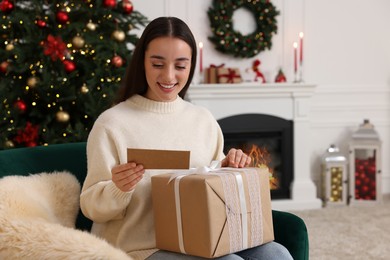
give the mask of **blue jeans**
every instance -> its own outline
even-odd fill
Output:
[[[241,259],[250,260],[269,260],[273,259],[282,260],[291,260],[293,259],[289,252],[285,247],[280,244],[276,242],[270,242],[263,245],[238,252],[234,254],[227,255],[213,259],[218,260],[243,260]],[[177,253],[165,251],[160,250],[155,253],[146,259],[149,260],[204,260],[208,258],[205,258]]]

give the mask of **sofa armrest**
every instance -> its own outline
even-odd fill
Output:
[[[74,175],[82,185],[87,171],[86,142],[80,142],[78,143],[74,143],[56,144],[45,146],[28,147],[5,150],[0,150],[0,178],[5,176],[14,175],[20,175],[25,176],[44,172],[63,171],[68,171]],[[79,229],[84,230],[90,230],[92,225],[92,221],[83,216],[80,209],[75,226]]]
[[[12,149],[0,151],[0,177],[11,175],[26,175],[43,172],[60,171],[67,170],[76,176],[80,183],[83,183],[87,171],[86,150],[86,142],[81,142],[79,143],[55,144],[54,145],[30,147]]]
[[[303,220],[299,217],[291,213],[273,210],[272,213],[273,218],[274,228],[275,241],[285,246],[289,251],[292,256],[295,260],[309,260],[309,245],[308,234],[306,226]]]

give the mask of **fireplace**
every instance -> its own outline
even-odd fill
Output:
[[[253,167],[259,167],[260,164],[265,164],[271,173],[270,179],[271,193],[271,199],[290,199],[290,187],[293,176],[293,121],[269,115],[259,114],[242,114],[228,117],[218,120],[224,136],[225,144],[224,150],[225,154],[232,148],[239,148],[252,157]],[[257,152],[253,150],[258,148]]]
[[[285,189],[278,194],[271,191],[272,196],[272,208],[282,210],[295,210],[320,208],[322,204],[317,195],[317,190],[311,178],[310,167],[310,149],[308,139],[310,132],[310,99],[314,92],[315,86],[308,84],[297,84],[283,83],[273,84],[244,83],[240,84],[206,84],[190,86],[187,98],[193,103],[207,108],[219,122],[224,133],[226,146],[246,145],[246,138],[259,145],[269,136],[269,143],[276,143],[283,139],[282,130],[274,131],[279,133],[273,133],[267,129],[251,129],[252,126],[264,127],[264,118],[273,119],[291,125],[291,146],[292,152],[288,152],[291,158],[291,162],[283,158],[283,165],[278,168],[288,168],[292,169],[290,177],[288,172],[286,179],[282,181]],[[251,124],[242,123],[250,116]],[[257,117],[261,115],[261,119],[252,120],[252,116]],[[280,150],[286,149],[281,143]],[[240,120],[231,124],[231,120]],[[280,151],[278,156],[283,157]],[[276,162],[280,157],[275,157]]]

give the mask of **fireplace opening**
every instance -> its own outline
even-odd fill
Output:
[[[269,168],[271,175],[270,174],[271,199],[290,199],[290,186],[293,179],[293,121],[288,120],[270,115],[262,114],[241,114],[220,119],[218,122],[220,125],[224,136],[225,142],[224,152],[226,153],[232,148],[241,148],[245,153],[250,154],[254,163],[253,167],[257,167],[261,164],[265,164]]]

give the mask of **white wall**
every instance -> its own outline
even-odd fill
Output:
[[[313,106],[311,111],[312,127],[311,145],[312,149],[312,176],[317,181],[320,167],[320,157],[331,142],[337,144],[343,153],[348,157],[348,140],[351,134],[362,122],[364,118],[368,118],[374,125],[380,136],[383,143],[382,148],[383,161],[382,165],[383,191],[390,194],[390,163],[388,159],[390,155],[390,29],[386,24],[390,24],[390,17],[388,13],[390,9],[390,1],[384,0],[366,1],[358,0],[327,1],[323,0],[306,0],[304,7],[304,17],[306,50],[305,77],[308,82],[315,82],[318,86],[312,102]]]
[[[204,42],[204,66],[224,63],[228,66],[240,67],[241,71],[250,67],[254,59],[259,58],[262,62],[260,68],[265,75],[268,81],[273,81],[279,67],[282,67],[289,81],[293,81],[293,42],[298,40],[298,32],[304,31],[304,81],[318,85],[312,101],[311,120],[311,136],[307,138],[312,150],[311,167],[313,180],[318,183],[320,174],[320,158],[330,144],[335,143],[347,157],[348,153],[348,138],[367,117],[374,124],[383,142],[383,163],[382,167],[383,189],[384,193],[390,193],[390,160],[386,160],[390,155],[390,28],[390,1],[386,0],[367,1],[363,0],[273,0],[272,2],[281,13],[278,17],[278,33],[274,36],[272,49],[261,53],[256,57],[248,59],[239,59],[217,52],[208,38],[211,34],[207,11],[213,0],[132,0],[135,8],[151,20],[159,16],[176,16],[188,23],[195,36],[196,40]],[[246,16],[238,21],[247,21]],[[239,23],[238,28],[246,25]]]

